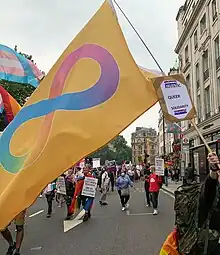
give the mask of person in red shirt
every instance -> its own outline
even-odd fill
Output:
[[[162,178],[155,173],[155,167],[151,167],[151,173],[148,179],[149,181],[149,191],[151,195],[151,198],[153,206],[154,212],[153,210],[153,215],[157,215],[158,213],[157,209],[158,205],[158,199],[159,193],[162,183]]]

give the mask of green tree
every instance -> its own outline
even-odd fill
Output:
[[[101,160],[101,164],[104,164],[106,160],[116,160],[117,164],[121,164],[125,161],[131,161],[132,157],[132,149],[127,144],[127,142],[123,136],[119,135],[110,143],[112,145],[107,145],[102,148],[96,152],[89,156],[95,158],[100,158]]]

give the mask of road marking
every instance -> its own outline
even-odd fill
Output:
[[[33,214],[29,215],[29,218],[31,218],[44,212],[44,210],[41,210]]]
[[[42,247],[40,246],[38,247],[34,247],[29,250],[33,251],[38,251],[42,249]]]
[[[129,216],[142,216],[149,215],[153,215],[153,213],[132,213],[134,214],[130,213],[126,215]]]
[[[64,221],[64,233],[65,233],[77,226],[81,224],[82,222],[83,224],[83,220],[78,220],[72,219],[74,220]]]
[[[84,216],[85,212],[84,208],[83,210],[78,213],[78,215],[73,219],[75,220],[79,220]]]
[[[64,233],[65,233],[74,228],[75,227],[76,227],[82,223],[83,223],[83,220],[80,219],[84,216],[85,212],[85,211],[83,208],[83,210],[78,213],[78,214],[74,219],[70,220],[64,221]]]
[[[168,192],[163,189],[162,188],[162,192],[167,195],[174,199],[175,199],[175,196]]]

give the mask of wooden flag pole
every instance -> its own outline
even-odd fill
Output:
[[[117,2],[116,0],[113,0],[114,2],[117,6],[120,11],[135,32],[142,43],[150,55],[151,56],[158,67],[165,77],[165,75],[166,75],[159,63],[152,52],[151,51],[143,39],[134,26],[127,16],[123,10]],[[195,129],[201,139],[206,147],[209,153],[212,153],[212,151],[202,134],[196,124],[194,120],[192,119],[191,118],[191,123]],[[164,114],[163,117],[164,119]],[[164,138],[165,140],[165,137]]]
[[[207,149],[209,153],[212,153],[212,151],[210,147],[200,131],[195,122],[192,118],[190,121],[193,126],[197,132],[203,142]]]

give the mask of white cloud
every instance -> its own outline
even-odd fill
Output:
[[[67,0],[63,1],[57,0],[40,0],[36,1],[24,0],[7,0],[1,5],[0,14],[0,30],[1,32],[0,43],[13,48],[16,43],[20,50],[29,54],[32,54],[40,69],[48,71],[72,39],[82,28],[98,8],[102,4],[103,0]],[[158,0],[149,1],[143,0],[118,0],[119,3],[154,54],[166,72],[174,64],[175,60],[174,48],[177,40],[177,28],[175,18],[179,7],[183,4],[185,0],[168,0],[170,1]],[[132,29],[116,7],[120,23],[133,56],[139,65],[149,68],[156,68],[156,66]],[[128,141],[130,137],[130,133],[134,131],[136,126],[151,126],[157,129],[157,120],[159,107],[155,106],[123,132]]]

